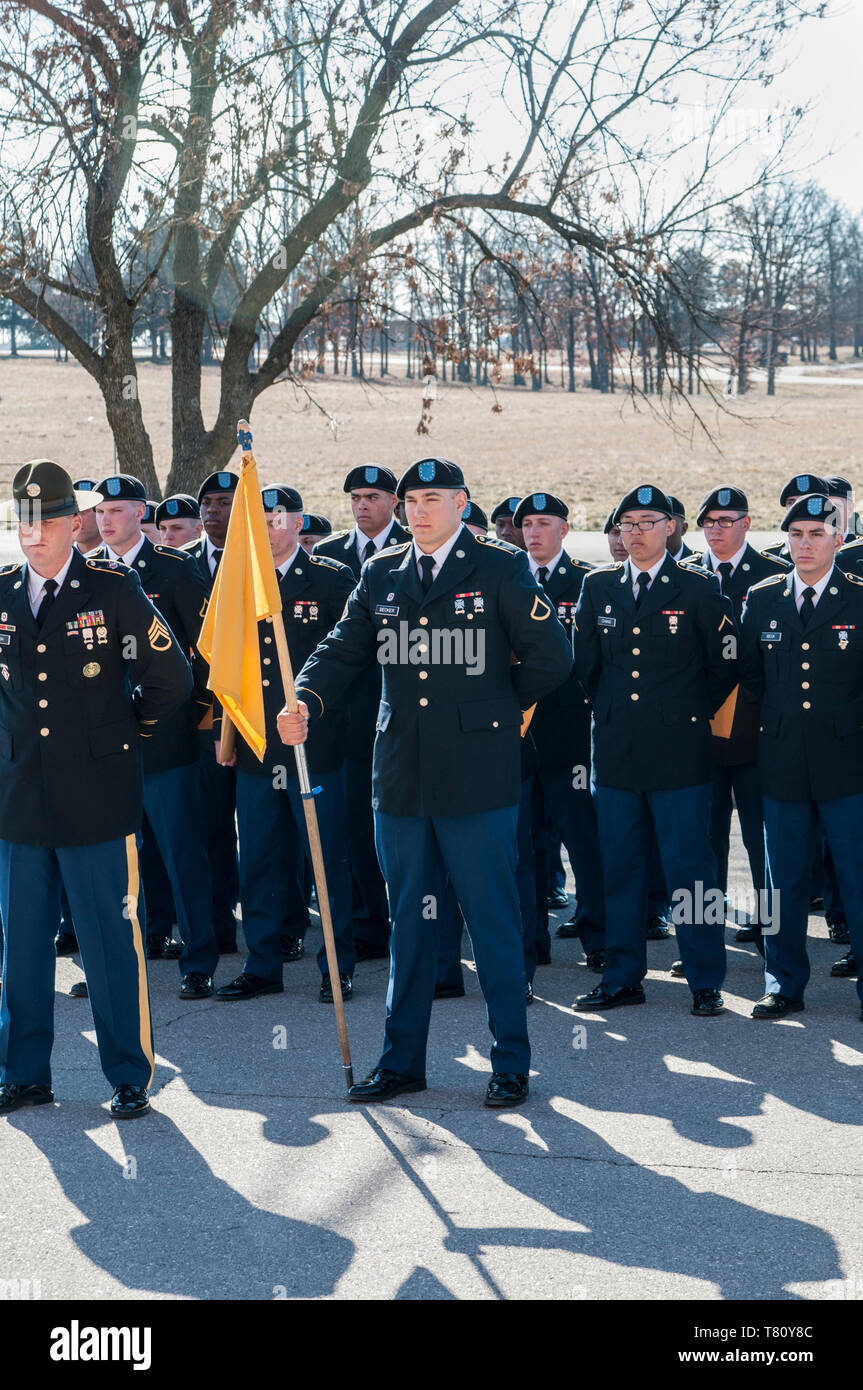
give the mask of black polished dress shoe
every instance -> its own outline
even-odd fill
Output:
[[[746,925],[736,929],[733,939],[735,944],[743,944],[757,940],[760,934],[760,930],[758,926],[750,925]]]
[[[53,1092],[48,1084],[21,1084],[7,1083],[0,1085],[0,1114],[6,1114],[25,1106],[36,1106],[54,1102]]]
[[[296,962],[303,958],[304,951],[304,939],[287,935],[281,935],[281,945],[283,962]]]
[[[182,955],[185,948],[182,942],[169,938],[164,945],[163,956],[166,959],[179,959]]]
[[[574,919],[570,920],[559,925],[555,932],[555,936],[560,939],[580,939],[581,931],[579,926]]]
[[[506,1073],[493,1073],[488,1085],[484,1104],[491,1108],[502,1108],[516,1106],[526,1100],[529,1094],[529,1079],[526,1074]]]
[[[184,999],[192,999],[197,1000],[212,997],[214,993],[214,987],[212,977],[202,972],[191,972],[182,978],[179,996]]]
[[[809,901],[809,911],[815,913],[823,911],[824,907],[824,901],[823,896],[812,896]]]
[[[426,1090],[426,1078],[415,1078],[386,1069],[376,1068],[363,1082],[353,1085],[348,1092],[348,1099],[354,1102],[372,1102],[383,1101],[403,1092],[417,1092]]]
[[[834,977],[847,978],[855,978],[858,974],[858,967],[856,958],[853,951],[849,951],[831,966],[830,974]]]
[[[534,998],[533,986],[531,982],[526,982],[526,1005],[532,1005]]]
[[[160,959],[164,957],[166,947],[169,943],[170,938],[160,935],[148,935],[146,939],[146,955],[147,959]]]
[[[389,946],[377,944],[356,937],[353,942],[358,962],[370,961],[382,959],[389,959],[390,953]]]
[[[434,994],[434,1000],[464,997],[465,991],[463,984],[458,985],[454,984],[448,985],[445,984],[435,985]]]
[[[577,997],[572,1006],[576,1011],[593,1010],[604,1010],[621,1006],[642,1004],[646,1002],[645,992],[642,986],[621,988],[615,991],[610,990],[601,983],[588,993]]]
[[[828,932],[830,940],[835,944],[850,944],[850,932],[846,918],[838,918],[828,924]]]
[[[690,1013],[698,1017],[709,1017],[721,1015],[725,1010],[724,1001],[722,995],[718,989],[710,988],[703,988],[693,991],[693,1000]]]
[[[645,935],[647,940],[651,941],[666,940],[672,935],[664,918],[658,914],[650,914],[647,919]]]
[[[548,908],[553,910],[567,907],[569,902],[568,896],[564,890],[556,888],[549,891],[547,899],[547,904]]]
[[[251,973],[243,972],[233,981],[216,990],[215,995],[217,999],[231,1001],[252,998],[259,995],[284,992],[283,984],[279,982],[267,981]]]
[[[146,1087],[129,1084],[121,1084],[116,1087],[110,1106],[110,1112],[113,1118],[120,1119],[131,1119],[146,1115],[150,1110],[148,1091]]]
[[[585,964],[588,969],[595,973],[602,973],[607,962],[606,952],[602,949],[591,950],[585,953]]]
[[[779,1019],[792,1012],[802,1011],[806,1008],[803,1000],[790,998],[778,993],[764,995],[754,1006],[751,1017],[759,1019]]]
[[[334,998],[330,975],[328,974],[323,976],[319,994],[319,1001],[325,1003],[334,1003]],[[352,998],[353,988],[351,977],[345,973],[340,972],[339,976],[343,1001],[347,1001]]]
[[[60,931],[55,938],[55,952],[58,957],[71,955],[77,953],[79,948],[75,933]]]
[[[675,960],[669,968],[669,973],[676,978],[685,978],[685,973],[682,960]]]
[[[89,993],[86,980],[75,982],[70,988],[69,993],[70,997],[78,999],[85,999],[89,997]]]

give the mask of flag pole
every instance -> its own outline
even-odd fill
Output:
[[[345,1016],[343,999],[320,834],[313,791],[310,784],[305,748],[299,744],[293,746],[311,856],[335,1011],[343,1066],[348,1088],[353,1085],[353,1069]],[[290,713],[298,713],[298,704],[283,617],[281,611],[271,615],[285,700],[285,706]],[[247,421],[240,420],[237,428],[244,461],[248,458],[253,461],[251,428]]]

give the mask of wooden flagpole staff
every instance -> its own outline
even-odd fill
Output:
[[[353,1071],[330,907],[325,868],[313,790],[310,784],[305,747],[300,744],[293,747],[313,867],[317,898],[323,932],[327,963],[331,982],[343,1067],[348,1088],[353,1085]],[[281,611],[271,615],[285,700],[285,706],[289,713],[298,713],[298,704],[283,617]],[[237,428],[244,461],[248,457],[253,461],[251,427],[247,421],[240,420]]]

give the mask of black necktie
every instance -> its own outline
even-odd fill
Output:
[[[36,624],[38,629],[41,629],[55,601],[55,594],[57,587],[56,579],[46,579],[44,582],[44,596],[41,601],[36,616]]]
[[[368,540],[365,545],[363,550],[362,557],[363,562],[367,561],[375,555],[376,551],[374,540]]]
[[[212,573],[214,578],[218,570],[223,553],[223,549],[216,548],[214,547],[212,552],[213,564],[213,569]]]
[[[720,579],[720,590],[724,593],[726,585],[733,571],[733,565],[729,562],[721,562],[717,568]]]
[[[640,607],[642,601],[647,591],[650,581],[650,576],[648,572],[644,571],[640,571],[636,581],[638,588],[635,601],[636,608]]]
[[[544,589],[547,583],[549,575],[549,571],[547,566],[540,566],[537,571],[537,581]]]
[[[803,599],[800,610],[800,616],[804,626],[807,626],[814,613],[815,606],[813,601],[815,594],[815,588],[808,587],[803,590]]]
[[[424,554],[420,556],[421,580],[421,586],[424,593],[428,592],[433,582],[432,571],[435,563],[434,556]]]

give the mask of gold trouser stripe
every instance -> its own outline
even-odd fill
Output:
[[[154,1058],[146,964],[142,935],[137,912],[137,906],[140,886],[137,844],[135,834],[130,834],[125,838],[128,876],[127,889],[127,906],[132,927],[133,943],[138,963],[138,996],[140,1043],[143,1052],[150,1064],[150,1074],[147,1084],[148,1088],[152,1083],[154,1072]]]

